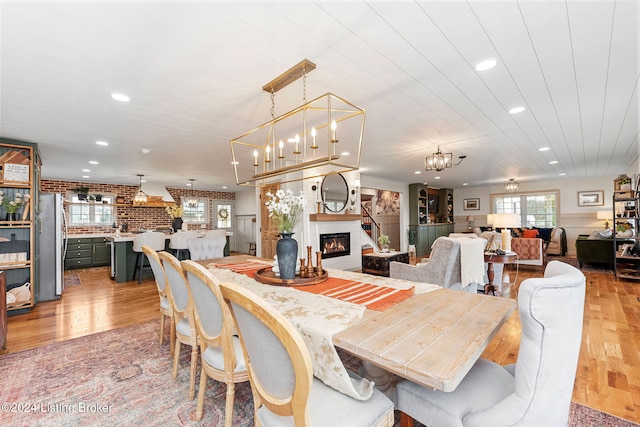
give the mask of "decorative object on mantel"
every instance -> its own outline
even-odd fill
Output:
[[[444,169],[459,165],[467,156],[458,156],[459,161],[455,164],[453,164],[453,153],[442,153],[439,145],[437,151],[430,156],[425,156],[425,167],[426,171],[443,171]]]
[[[148,198],[147,194],[142,190],[142,180],[143,174],[138,174],[139,180],[139,189],[135,196],[134,197],[133,204],[137,206],[143,205],[147,205]]]
[[[284,190],[278,189],[275,194],[268,192],[265,194],[270,198],[264,203],[269,212],[269,216],[275,220],[281,237],[276,244],[276,251],[279,268],[280,278],[285,280],[294,278],[297,261],[298,245],[297,241],[292,238],[293,230],[304,211],[306,201],[303,191],[296,197],[290,189]]]
[[[508,180],[508,182],[504,184],[504,188],[507,193],[513,193],[517,191],[519,187],[519,183],[517,182],[512,178]]]
[[[282,183],[307,179],[312,179],[327,175],[359,169],[364,127],[365,111],[343,98],[329,92],[312,100],[307,103],[306,80],[307,73],[315,69],[315,64],[305,59],[267,84],[262,88],[271,95],[271,120],[231,140],[232,157],[237,184],[242,185],[264,186],[278,181]],[[275,117],[275,93],[301,77],[303,81],[303,104],[280,116]]]

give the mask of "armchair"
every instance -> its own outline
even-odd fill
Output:
[[[415,266],[393,261],[390,264],[390,277],[425,283],[436,284],[447,288],[469,292],[476,293],[477,289],[477,285],[472,285],[469,283],[462,283],[462,268],[460,259],[461,251],[461,240],[453,238],[441,237],[435,241],[429,258],[421,260],[427,263],[421,263]],[[480,250],[476,252],[482,266],[483,262],[482,251],[484,247],[484,242],[477,245]]]
[[[407,419],[407,415],[426,425],[435,426],[447,426],[546,425],[563,426],[567,424],[582,335],[585,288],[585,277],[578,269],[558,261],[550,261],[546,267],[544,278],[528,278],[521,284],[518,296],[518,309],[522,324],[522,334],[517,363],[503,367],[487,360],[479,359],[456,389],[448,393],[427,389],[406,379],[398,383],[396,408],[402,412],[403,425],[412,425]]]

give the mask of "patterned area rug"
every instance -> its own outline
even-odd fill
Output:
[[[68,270],[64,272],[64,287],[81,285],[81,281],[79,276],[77,272],[74,270]]]
[[[189,363],[189,350],[183,345],[177,381],[171,380],[171,361],[167,340],[162,346],[158,344],[159,321],[151,321],[143,324],[101,333],[0,357],[4,373],[0,378],[0,402],[7,402],[0,414],[0,424],[15,426],[101,426],[112,425],[179,426],[183,425],[224,426],[225,386],[210,379],[207,384],[203,419],[195,424],[196,400],[188,401]],[[572,402],[569,427],[630,427],[639,425]],[[236,385],[236,398],[233,426],[253,426],[253,406],[249,383]],[[347,366],[355,369],[358,365],[357,359],[344,355]],[[397,413],[395,426],[399,426],[399,417]]]

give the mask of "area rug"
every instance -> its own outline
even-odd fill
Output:
[[[581,268],[577,259],[578,258],[563,256],[547,256],[547,262],[553,260],[557,260],[566,263],[575,267],[579,269],[584,272],[593,272],[609,274],[613,274],[612,270],[607,264],[593,263],[583,263],[583,266]]]
[[[0,402],[5,402],[0,413],[0,425],[21,426],[105,426],[109,425],[128,426],[179,426],[183,425],[224,426],[225,386],[210,379],[207,384],[204,416],[200,422],[195,422],[196,400],[188,401],[189,365],[189,350],[183,345],[178,376],[175,381],[171,379],[171,362],[168,343],[158,344],[159,320],[96,334],[0,357],[0,364],[3,372],[0,376]],[[569,427],[630,427],[639,425],[572,402]],[[249,383],[243,383],[236,386],[236,400],[233,421],[233,426],[253,426],[253,406]],[[359,365],[356,359],[344,354],[345,365],[354,369]],[[400,426],[397,413],[395,426]]]
[[[69,270],[64,272],[64,286],[67,287],[72,286],[76,286],[81,284],[81,281],[79,276],[77,272],[73,270]]]

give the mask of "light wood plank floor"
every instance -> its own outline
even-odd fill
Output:
[[[587,272],[587,291],[582,345],[573,396],[575,402],[636,422],[640,422],[640,354],[638,348],[640,341],[640,282],[615,281],[612,274]],[[159,317],[157,292],[153,280],[145,280],[139,286],[136,281],[117,284],[109,278],[107,268],[76,270],[82,285],[66,287],[61,301],[39,303],[31,312],[10,317],[8,324],[7,349],[0,354],[12,353],[99,332],[145,322]],[[484,353],[483,357],[504,364],[516,362],[521,330],[517,314],[513,314]],[[542,267],[524,267],[517,273],[511,268],[505,275],[505,281],[516,281],[516,288],[526,277],[541,276]],[[515,297],[515,292],[507,290],[504,296]]]

